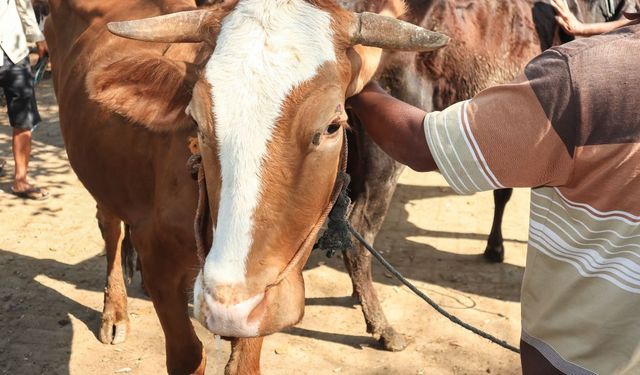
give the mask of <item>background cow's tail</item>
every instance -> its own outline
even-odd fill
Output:
[[[137,254],[131,240],[130,232],[130,228],[128,224],[124,225],[125,234],[122,243],[122,255],[121,259],[122,261],[123,275],[127,285],[131,285],[135,270],[140,268],[137,264]]]

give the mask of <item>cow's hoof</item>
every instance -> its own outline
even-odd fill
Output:
[[[391,327],[387,327],[383,333],[380,337],[379,341],[384,348],[386,350],[394,352],[401,351],[405,349],[408,346],[409,342],[405,336],[401,334],[396,331]]]
[[[487,245],[487,246],[484,252],[484,258],[490,262],[497,263],[502,263],[504,260],[504,249],[503,245],[494,246],[492,245]]]
[[[121,321],[116,323],[110,314],[108,316],[103,314],[101,322],[99,337],[100,341],[105,344],[111,344],[115,345],[123,343],[126,339],[129,331],[129,321]]]

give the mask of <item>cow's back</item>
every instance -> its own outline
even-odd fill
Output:
[[[507,1],[487,0],[474,1],[468,0],[407,0],[408,11],[404,18],[423,27],[445,33],[451,37],[450,45],[438,51],[421,53],[389,52],[386,57],[382,80],[391,92],[402,99],[427,110],[441,109],[458,101],[468,99],[483,89],[496,84],[508,82],[515,77],[529,60],[541,52],[540,42],[533,17],[534,1],[526,0]]]

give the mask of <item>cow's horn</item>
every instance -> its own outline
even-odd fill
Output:
[[[210,12],[206,10],[194,10],[190,11],[185,11],[143,19],[108,23],[107,28],[114,34],[126,38],[145,41],[171,43],[190,42],[200,42],[209,40],[214,35],[208,35],[210,30],[205,26],[203,21],[207,19]]]
[[[367,12],[355,13],[349,32],[350,40],[353,45],[358,44],[386,49],[412,51],[429,51],[437,49],[446,45],[449,41],[449,37],[443,34],[427,30],[416,25],[389,17]]]

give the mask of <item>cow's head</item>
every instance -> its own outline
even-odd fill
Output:
[[[211,56],[200,68],[158,57],[151,59],[156,66],[154,75],[138,73],[148,65],[131,60],[120,64],[122,78],[131,80],[138,93],[128,100],[117,94],[118,83],[95,77],[93,84],[104,97],[103,102],[110,98],[114,110],[150,127],[165,127],[194,120],[197,124],[214,234],[213,242],[194,285],[194,310],[196,317],[215,333],[226,336],[247,337],[269,334],[300,321],[304,308],[304,287],[301,271],[319,227],[325,218],[333,193],[342,153],[346,123],[345,100],[373,73],[360,68],[367,53],[379,54],[378,49],[365,51],[364,46],[410,50],[425,50],[439,48],[447,43],[448,37],[371,13],[353,14],[326,0],[248,0],[239,2],[232,10],[218,9],[189,11],[147,19],[109,24],[110,30],[119,35],[140,40],[170,43],[203,41],[214,47]],[[137,81],[133,77],[150,75],[156,80]],[[156,91],[164,101],[152,97]],[[136,103],[138,108],[135,112],[129,108]]]

